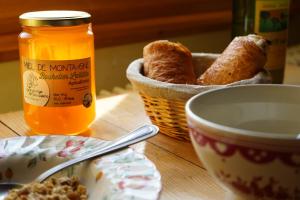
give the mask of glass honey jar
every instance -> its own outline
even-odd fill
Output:
[[[89,13],[78,11],[40,11],[24,13],[19,18],[23,29],[19,36],[19,48],[23,98],[23,107],[25,120],[32,130],[33,134],[53,134],[76,135],[86,130],[95,118],[95,92],[94,39],[91,24],[91,17]]]

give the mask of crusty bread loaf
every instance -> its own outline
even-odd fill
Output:
[[[251,78],[260,71],[264,67],[267,58],[266,53],[266,49],[268,45],[266,40],[260,36],[256,35],[249,35],[247,36],[236,37],[216,60],[197,80],[198,84],[207,85],[221,85],[228,84],[245,79]]]
[[[196,84],[196,78],[192,61],[192,56],[190,51],[186,47],[179,43],[175,43],[164,40],[158,40],[160,41],[155,41],[145,46],[143,50],[144,66],[144,75],[152,79],[165,82],[181,84]]]

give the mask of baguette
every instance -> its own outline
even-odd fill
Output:
[[[224,51],[202,75],[197,79],[197,83],[203,85],[221,85],[228,84],[245,79],[251,78],[260,71],[261,71],[265,64],[267,59],[267,55],[266,54],[268,43],[263,37],[256,35],[249,35],[235,38]]]

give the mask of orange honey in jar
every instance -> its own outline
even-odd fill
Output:
[[[19,47],[22,84],[24,116],[27,123],[35,134],[55,134],[76,135],[86,130],[95,118],[95,95],[94,50],[94,40],[91,25],[91,17],[89,13],[78,11],[40,11],[24,13],[19,18],[23,29],[19,36]]]

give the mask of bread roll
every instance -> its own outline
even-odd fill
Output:
[[[267,58],[266,53],[266,49],[268,45],[266,40],[262,37],[257,35],[248,35],[234,38],[234,39],[224,51],[208,69],[197,80],[198,84],[207,85],[221,85],[228,84],[245,79],[251,78],[259,72],[264,66]]]
[[[194,69],[192,61],[192,56],[190,51],[186,47],[179,43],[175,43],[164,40],[159,40],[161,41],[156,41],[149,44],[145,46],[143,50],[144,64],[144,75],[152,79],[165,82],[181,84],[196,84],[196,76],[194,72]]]

